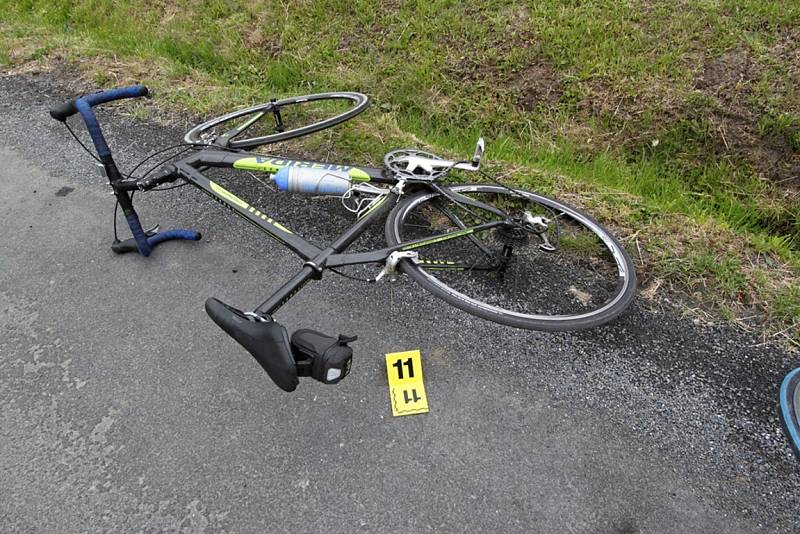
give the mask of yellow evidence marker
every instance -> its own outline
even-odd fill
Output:
[[[389,386],[390,400],[393,416],[398,416],[427,413],[429,408],[423,380],[421,357],[419,350],[386,354],[386,363]]]

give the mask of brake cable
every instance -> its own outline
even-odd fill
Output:
[[[136,178],[136,180],[141,180],[168,161],[183,154],[195,146],[187,143],[182,143],[170,146],[155,152],[149,155],[137,163],[130,174],[123,174],[126,178],[131,179],[134,172],[147,161],[160,154],[169,150],[173,150],[177,148],[184,147],[183,149],[160,160],[149,168],[144,174]],[[115,241],[119,241],[117,227],[117,219],[119,204],[118,198],[115,203],[113,221],[113,229]],[[186,186],[189,183],[184,183],[177,185],[153,190],[163,191]],[[132,189],[130,198],[132,205],[134,196],[136,191]]]
[[[102,161],[93,153],[88,149],[86,145],[82,142],[69,125],[65,120],[63,124],[64,124],[69,132],[72,136],[89,155],[99,163]]]

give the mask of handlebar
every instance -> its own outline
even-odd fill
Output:
[[[97,105],[120,99],[141,97],[149,95],[149,91],[144,85],[135,85],[130,87],[114,89],[85,95],[56,106],[50,110],[51,117],[62,122],[76,113],[80,113],[89,132],[98,154],[101,159],[109,157],[111,153],[95,115],[91,108]]]
[[[155,246],[165,241],[174,240],[183,240],[198,241],[202,237],[201,233],[193,230],[185,229],[174,229],[155,233],[143,233],[144,241],[139,240],[135,237],[122,241],[115,241],[111,247],[113,252],[120,254],[128,252],[139,252],[146,256],[150,253]],[[146,242],[148,248],[146,254],[143,253],[142,246]]]
[[[51,108],[49,112],[52,118],[61,122],[65,122],[67,118],[77,113],[77,108],[76,110],[75,104],[78,98],[76,97],[64,103],[55,106]]]
[[[113,243],[112,248],[117,253],[137,251],[144,256],[149,256],[153,248],[159,243],[170,240],[200,240],[201,234],[191,230],[174,230],[151,234],[145,232],[133,207],[131,198],[128,193],[132,188],[125,182],[117,169],[92,107],[119,99],[143,97],[150,93],[144,85],[133,86],[103,91],[81,96],[50,108],[50,114],[53,119],[63,122],[76,113],[80,113],[93,142],[133,236],[130,240]],[[132,183],[140,189],[146,190],[168,181],[174,181],[175,177],[174,172],[165,172],[140,183]]]
[[[78,100],[83,99],[91,107],[118,99],[142,97],[149,95],[149,91],[144,85],[136,85],[127,87],[98,92],[74,98],[64,103],[55,106],[50,109],[50,114],[53,119],[63,122],[69,117],[79,112],[76,104]]]

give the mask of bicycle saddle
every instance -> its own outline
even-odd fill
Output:
[[[298,384],[298,377],[295,360],[292,355],[290,340],[286,328],[273,320],[261,321],[256,318],[226,304],[214,298],[208,298],[205,303],[205,308],[207,313],[215,323],[247,350],[256,360],[278,386],[285,391],[290,392],[295,390]]]

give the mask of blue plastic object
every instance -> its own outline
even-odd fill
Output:
[[[281,191],[288,191],[288,170],[285,166],[273,174],[271,178],[275,183]]]
[[[283,167],[273,174],[272,178],[280,190],[284,191],[307,194],[340,196],[346,193],[351,187],[351,180],[346,171],[333,171],[326,169],[295,167]]]
[[[800,458],[800,367],[787,374],[782,383],[779,395],[781,416],[785,431],[788,438],[797,457]]]

